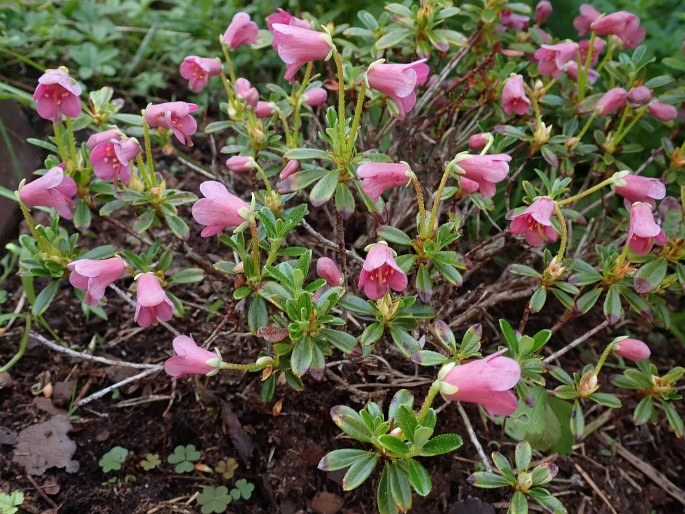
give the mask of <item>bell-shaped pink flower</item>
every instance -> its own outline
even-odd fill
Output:
[[[328,257],[321,257],[317,259],[316,268],[317,277],[325,279],[328,285],[333,287],[342,285],[343,277],[335,261]]]
[[[81,112],[81,104],[80,100],[81,88],[79,84],[69,76],[65,69],[59,69],[48,69],[38,80],[38,85],[35,90],[33,97],[36,103],[37,111],[42,118],[59,123],[64,115],[73,119],[78,117]]]
[[[90,160],[93,165],[94,172],[97,177],[104,180],[113,180],[116,188],[119,180],[125,185],[129,184],[131,175],[130,162],[135,159],[137,155],[141,153],[141,148],[136,139],[127,139],[124,141],[117,139],[111,139],[110,142],[102,142],[93,149],[90,156]]]
[[[92,134],[88,139],[86,144],[89,150],[92,150],[101,143],[106,142],[112,142],[112,140],[120,140],[122,136],[121,132],[117,128],[113,128],[105,131]]]
[[[554,213],[555,207],[555,202],[550,198],[542,197],[535,200],[525,211],[518,215],[512,217],[510,227],[510,233],[517,235],[524,234],[527,242],[533,246],[540,246],[549,241],[553,242],[557,240],[558,235],[552,224],[551,219]]]
[[[76,194],[77,190],[77,186],[74,180],[66,174],[60,165],[49,170],[42,176],[25,185],[19,189],[19,195],[21,200],[26,206],[33,207],[38,206],[54,208],[62,217],[69,220],[72,219],[72,212],[74,207],[74,203],[72,199]]]
[[[311,29],[311,25],[306,21],[296,17],[281,8],[277,8],[277,12],[272,14],[267,17],[267,26],[269,30],[273,32],[273,28],[272,28],[274,24],[281,24],[293,26],[307,29]]]
[[[469,193],[479,191],[485,196],[492,198],[496,192],[496,184],[504,180],[507,176],[509,172],[509,163],[511,160],[511,156],[504,154],[493,154],[489,155],[470,155],[460,160],[457,165],[463,172],[465,176],[462,176],[460,181],[462,188]],[[476,183],[478,187],[474,189]]]
[[[513,112],[519,115],[525,115],[530,109],[531,103],[525,92],[523,78],[521,75],[516,74],[511,76],[506,80],[502,93],[502,105],[505,113],[509,115]]]
[[[358,178],[362,179],[362,189],[375,203],[384,191],[397,187],[405,185],[409,182],[411,170],[409,166],[404,162],[398,163],[364,162],[357,169],[357,174]]]
[[[643,177],[638,175],[628,174],[615,181],[615,191],[626,200],[626,207],[629,211],[632,204],[636,202],[643,202],[648,203],[653,209],[656,205],[655,200],[660,200],[664,198],[666,194],[666,189],[665,185],[660,179]]]
[[[529,16],[520,15],[512,12],[511,10],[506,9],[500,11],[500,21],[504,26],[512,29],[518,31],[522,31],[528,28],[530,20]]]
[[[625,358],[635,362],[647,359],[651,356],[651,350],[643,341],[630,338],[621,338],[613,341],[614,352]]]
[[[174,338],[173,343],[173,347],[176,355],[166,360],[164,366],[165,372],[171,376],[174,380],[189,375],[206,375],[218,369],[221,361],[217,354],[202,348],[197,345],[191,336],[180,335]]]
[[[92,306],[96,306],[104,295],[106,288],[117,280],[126,275],[126,266],[124,261],[119,256],[101,260],[84,259],[74,260],[66,266],[71,272],[69,278],[70,283],[76,288],[86,291],[85,296],[85,302]]]
[[[425,82],[430,71],[429,65],[425,64],[426,58],[407,64],[386,64],[382,62],[373,63],[369,68],[366,75],[369,87],[377,90],[389,97],[397,105],[399,119],[404,119],[406,114],[416,105],[416,88]]]
[[[548,0],[540,0],[536,6],[535,15],[536,23],[541,24],[545,23],[547,21],[553,10],[552,3]]]
[[[538,62],[538,70],[540,74],[558,79],[566,64],[570,61],[575,60],[578,54],[578,43],[567,41],[562,43],[551,45],[544,44],[534,53],[534,57]]]
[[[295,160],[291,160],[284,166],[279,175],[279,180],[284,180],[295,173],[299,171],[301,166],[300,161]]]
[[[311,107],[322,105],[326,102],[328,94],[326,90],[320,87],[313,87],[308,90],[303,94],[302,98],[305,104]]]
[[[179,101],[150,105],[145,110],[145,120],[149,126],[155,128],[159,127],[172,130],[175,136],[181,143],[192,146],[192,140],[189,138],[197,131],[197,123],[191,114],[199,109],[196,104]]]
[[[582,37],[590,33],[592,24],[597,18],[601,16],[601,13],[590,4],[582,4],[580,8],[580,15],[575,18],[573,22],[573,26],[577,30],[580,37]]]
[[[598,63],[599,57],[606,46],[606,42],[602,39],[596,36],[593,43],[593,49],[590,61],[590,66],[594,66]],[[586,61],[589,50],[589,40],[583,40],[578,43],[579,54],[580,58],[581,65],[584,66]]]
[[[161,285],[158,276],[151,272],[147,272],[138,276],[136,280],[136,307],[134,319],[141,327],[146,328],[156,324],[159,321],[168,321],[172,318],[173,312],[173,304],[169,299]]]
[[[189,81],[189,86],[192,91],[198,92],[204,89],[207,85],[210,78],[216,76],[220,75],[222,69],[222,65],[220,60],[216,58],[204,58],[192,55],[184,58],[179,68],[180,73],[183,78]]]
[[[237,78],[235,85],[235,91],[238,97],[244,100],[245,104],[253,109],[256,108],[259,100],[259,94],[256,88],[252,87],[250,82],[244,78]]]
[[[254,109],[255,115],[259,118],[267,118],[272,116],[276,111],[276,107],[273,102],[259,101]]]
[[[192,207],[192,215],[196,222],[205,226],[201,233],[201,237],[210,237],[221,232],[226,228],[235,228],[242,224],[245,220],[244,214],[248,212],[250,207],[245,201],[230,193],[222,183],[215,181],[206,181],[200,184],[200,191],[205,197],[198,200]]]
[[[332,52],[333,44],[330,37],[326,34],[306,28],[278,23],[274,23],[271,27],[273,34],[273,45],[279,56],[286,65],[285,79],[293,83],[297,72],[302,65],[309,62],[328,59]]]
[[[647,104],[651,100],[652,96],[652,92],[648,87],[644,86],[638,86],[630,89],[628,93],[628,101],[633,104],[642,105]]]
[[[628,243],[631,250],[638,255],[642,255],[650,252],[655,242],[662,245],[666,243],[667,239],[665,235],[654,219],[651,205],[643,202],[636,202],[631,206],[628,236]]]
[[[258,26],[250,19],[250,15],[244,12],[237,12],[221,38],[221,42],[227,45],[232,51],[244,44],[256,44],[259,32]]]
[[[660,120],[665,122],[670,121],[678,117],[678,112],[675,106],[654,101],[650,103],[647,109],[650,114]]]
[[[485,358],[467,362],[457,366],[452,363],[443,367],[438,376],[440,381],[440,393],[446,400],[470,403],[476,403],[482,405],[490,415],[499,415],[504,416],[513,414],[518,406],[518,401],[511,389],[515,387],[521,377],[521,367],[514,359],[502,356],[499,352]]]
[[[488,133],[481,133],[472,135],[469,139],[468,144],[470,149],[475,152],[479,152],[480,151],[487,146],[490,138]]]
[[[595,110],[601,115],[605,116],[613,113],[623,108],[627,104],[628,98],[628,94],[624,88],[617,87],[609,90],[598,100],[595,106]]]
[[[397,292],[403,291],[408,286],[408,280],[407,276],[397,264],[395,261],[392,249],[384,242],[380,242],[373,245],[369,250],[366,258],[363,264],[358,283],[358,288],[363,288],[365,295],[372,300],[377,300],[383,297],[390,288]]]
[[[230,171],[237,172],[247,172],[252,171],[255,167],[255,162],[253,158],[248,156],[234,156],[226,160],[225,164]]]
[[[625,48],[635,48],[645,37],[645,29],[639,26],[640,20],[636,15],[626,11],[621,10],[607,15],[598,17],[591,23],[591,29],[598,35],[604,36],[613,35],[622,40]]]

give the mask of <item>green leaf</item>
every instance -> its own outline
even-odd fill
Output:
[[[332,451],[322,458],[318,465],[318,468],[323,471],[335,471],[349,467],[361,458],[370,455],[374,455],[376,453],[358,449],[352,449],[346,448]]]
[[[189,227],[183,219],[176,215],[171,215],[165,214],[164,217],[166,224],[176,237],[180,239],[184,239],[188,236],[189,232]]]
[[[334,422],[341,430],[354,439],[363,442],[371,442],[374,435],[372,428],[368,426],[359,413],[348,406],[339,405],[332,408],[330,413]]]
[[[120,470],[129,453],[129,450],[120,446],[115,446],[102,456],[98,463],[98,464],[105,473],[115,470]]]
[[[46,311],[53,300],[59,288],[59,281],[53,281],[48,284],[37,296],[31,310],[33,316],[40,316]]]
[[[493,472],[476,472],[468,477],[468,481],[476,487],[488,489],[493,488],[508,487],[511,485],[509,481],[501,475]]]
[[[505,456],[499,452],[492,452],[491,457],[496,467],[501,475],[506,479],[510,481],[515,480],[514,473],[511,464]]]
[[[201,282],[204,278],[204,271],[199,268],[186,268],[176,273],[171,276],[169,282],[172,284],[185,284],[196,283]]]
[[[576,439],[577,440],[582,440],[583,434],[585,430],[585,417],[582,405],[577,399],[573,405],[572,412],[571,410],[570,424],[571,432]]]
[[[188,473],[193,471],[194,467],[193,462],[200,461],[201,453],[197,451],[194,445],[191,444],[186,446],[180,445],[174,449],[174,453],[167,457],[167,461],[171,464],[176,464],[175,469],[176,473]]]
[[[506,319],[500,319],[499,322],[500,328],[503,334],[505,339],[509,345],[513,353],[518,353],[518,339],[514,330]]]
[[[516,467],[518,472],[525,471],[528,469],[531,463],[532,455],[532,449],[530,445],[527,441],[520,441],[517,445],[515,451],[515,459]]]
[[[414,402],[414,397],[408,390],[404,389],[399,389],[393,396],[388,409],[388,420],[394,419],[397,416],[400,406],[405,406],[411,410]]]
[[[236,481],[235,488],[231,491],[231,495],[235,501],[241,499],[247,500],[251,499],[255,486],[243,478]]]
[[[312,189],[309,196],[310,201],[315,207],[319,207],[328,201],[334,194],[338,184],[339,178],[339,170],[335,170],[327,173],[320,179]]]
[[[510,272],[514,274],[532,277],[536,278],[540,277],[540,273],[533,268],[529,266],[520,264],[512,264],[509,268]]]
[[[354,489],[363,483],[371,474],[374,470],[380,457],[375,453],[367,452],[366,455],[359,457],[350,467],[343,479],[343,490],[348,491]]]
[[[284,159],[291,160],[307,160],[316,159],[331,160],[331,155],[327,152],[322,150],[311,148],[296,148],[290,150],[283,155]]]
[[[524,494],[520,491],[516,491],[512,497],[507,514],[528,514],[528,503]]]
[[[79,199],[76,203],[75,208],[73,214],[73,222],[76,227],[80,229],[90,226],[91,220],[91,213],[90,209],[88,205],[83,199]]]
[[[413,355],[411,358],[412,362],[413,362],[422,366],[434,366],[443,364],[449,358],[437,352],[429,350],[421,350]]]
[[[633,414],[635,425],[641,425],[647,423],[655,414],[654,406],[654,402],[651,397],[647,396],[640,401],[636,407]]]
[[[351,353],[355,346],[357,341],[356,338],[352,335],[342,331],[324,328],[319,331],[320,335],[334,346],[346,354]]]
[[[648,293],[656,289],[662,282],[666,276],[668,269],[668,263],[664,257],[661,257],[644,265],[634,274],[634,288],[637,293],[642,294]]]
[[[383,335],[384,331],[384,327],[382,323],[378,322],[375,322],[368,325],[364,330],[359,339],[360,344],[364,346],[375,344]]]
[[[159,454],[155,453],[148,453],[143,460],[140,461],[140,466],[146,471],[150,471],[158,467],[161,463],[159,456]]]
[[[250,303],[248,311],[248,326],[252,334],[256,334],[259,329],[268,325],[268,312],[265,300],[259,296],[255,296]]]
[[[407,474],[397,461],[393,463],[388,465],[388,482],[393,500],[398,509],[402,512],[406,512],[412,507],[412,498],[411,487]]]
[[[616,409],[621,408],[622,404],[618,397],[616,395],[608,393],[596,392],[590,396],[590,399],[601,405],[611,408]]]
[[[400,428],[403,434],[410,442],[414,443],[414,433],[418,425],[418,422],[415,414],[412,408],[406,405],[399,405],[395,418],[397,424]]]
[[[432,456],[444,454],[454,451],[463,445],[463,439],[458,434],[441,434],[429,440],[423,447],[420,456]]]
[[[412,33],[406,29],[398,29],[400,30],[395,30],[386,34],[376,41],[375,47],[380,50],[386,49],[392,47],[396,45],[408,37]]]
[[[397,454],[401,456],[409,456],[409,448],[402,440],[392,435],[386,434],[382,435],[378,438],[379,443],[386,449],[393,453]]]
[[[661,404],[668,421],[672,428],[675,434],[678,438],[682,437],[685,429],[682,417],[678,413],[674,405],[667,401],[662,401]]]
[[[291,356],[291,367],[296,376],[301,377],[310,369],[314,358],[314,343],[308,335],[299,339],[295,344]]]
[[[204,486],[201,494],[197,497],[196,501],[201,507],[201,514],[220,514],[224,513],[233,499],[226,486],[220,486],[216,487],[210,486]]]
[[[376,494],[376,498],[379,514],[397,514],[398,510],[393,500],[388,477],[389,472],[388,469],[391,464],[385,463],[381,476],[377,486]]]
[[[599,288],[595,288],[586,293],[585,293],[576,300],[576,309],[582,314],[588,313],[596,303],[601,295],[603,289]]]
[[[611,286],[608,290],[605,300],[603,310],[605,316],[608,322],[613,325],[623,318],[624,312],[621,304],[621,300],[619,290],[616,286]]]
[[[406,233],[401,230],[391,226],[387,225],[377,230],[377,234],[378,236],[391,243],[403,246],[410,246],[413,241]]]
[[[431,492],[432,484],[430,476],[426,469],[417,461],[413,459],[406,460],[407,467],[407,473],[411,487],[421,496],[426,496]]]
[[[529,490],[529,493],[533,500],[549,512],[556,514],[567,514],[567,510],[561,502],[548,491],[545,489],[540,487],[536,487]]]
[[[542,286],[537,288],[529,300],[529,304],[531,313],[536,313],[541,311],[545,304],[547,296],[547,290]]]
[[[396,347],[402,355],[409,359],[417,352],[420,350],[420,346],[417,340],[405,330],[400,328],[393,324],[392,323],[389,327],[392,340]]]

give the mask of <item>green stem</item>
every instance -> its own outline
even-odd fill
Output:
[[[350,158],[356,142],[356,137],[360,122],[366,91],[366,80],[362,81],[355,108],[355,112],[352,127],[347,144],[347,151]]]
[[[229,107],[233,104],[234,99],[233,90],[231,84],[225,74],[221,70],[220,77],[223,85],[226,92],[228,101]]]
[[[255,161],[255,167],[257,171],[264,183],[267,191],[267,194],[271,195],[272,191],[272,188],[270,184],[269,180],[261,166]]]
[[[231,77],[231,83],[235,83],[236,79],[234,67],[230,56],[228,48],[223,44],[221,45],[223,53],[228,68],[230,79]]]
[[[344,88],[345,88],[343,67],[341,57],[335,48],[333,54],[336,65],[338,80],[338,91],[339,95],[338,102],[338,120],[340,144],[341,148],[345,148],[345,109]]]
[[[67,135],[69,150],[69,154],[74,167],[76,166],[77,158],[76,146],[76,142],[73,131],[72,120],[67,117],[66,121]],[[69,166],[66,167],[69,168]]]
[[[436,379],[432,384],[417,416],[418,423],[422,423],[429,411],[433,402],[437,395],[439,391],[440,387],[440,381]]]
[[[138,166],[139,172],[147,190],[152,189],[153,185],[150,181],[146,166],[142,159],[142,155],[139,153],[136,157],[136,162]]]
[[[640,119],[646,111],[645,107],[644,109],[639,110],[634,118],[628,125],[622,133],[617,132],[617,136],[614,140],[614,145],[618,145],[627,134],[631,131],[634,126]]]
[[[598,376],[606,360],[610,354],[614,349],[614,344],[610,343],[605,349],[601,355],[595,367],[594,374]]]
[[[218,369],[227,370],[250,371],[257,371],[263,369],[265,366],[262,364],[252,363],[254,364],[242,364],[226,362],[221,362]]]
[[[144,143],[146,155],[147,165],[147,170],[153,186],[156,181],[154,180],[155,174],[154,164],[152,154],[151,141],[149,131],[149,127],[145,119],[145,112],[143,109],[142,113],[143,119],[144,139]]]
[[[454,166],[453,162],[450,162],[446,167],[442,177],[437,191],[435,197],[433,205],[431,210],[431,214],[428,226],[426,229],[426,234],[428,238],[432,237],[433,233],[433,228],[435,224],[437,217],[438,210],[441,202],[441,198],[448,179],[452,171]]]
[[[597,69],[598,74],[599,72],[600,74],[608,62],[612,59],[615,46],[611,41],[611,37],[609,40],[609,47],[605,56],[602,60]]]
[[[301,109],[302,103],[301,98],[308,83],[311,75],[313,65],[312,62],[308,62],[306,68],[304,77],[299,88],[295,89],[293,85],[293,91],[291,95],[291,102],[293,106],[293,121],[292,136],[295,146],[299,146],[299,135],[301,124]]]
[[[260,257],[259,238],[257,225],[256,221],[253,217],[250,221],[250,226],[251,234],[252,242],[251,240],[252,248],[253,268],[259,275],[260,263]]]
[[[606,186],[614,183],[614,179],[612,175],[612,177],[608,178],[592,187],[573,196],[563,200],[557,201],[557,206],[561,207],[565,206],[585,197],[593,193]]]
[[[19,348],[17,352],[4,366],[0,367],[0,374],[9,371],[22,357],[24,355],[29,337],[31,325],[31,316],[27,316],[25,324],[25,331],[20,342]]]
[[[555,203],[555,214],[558,219],[560,223],[560,245],[559,250],[555,259],[560,265],[564,257],[568,242],[568,232],[565,218],[558,203]]]
[[[68,157],[67,152],[63,145],[62,138],[62,130],[61,123],[55,122],[53,120],[53,126],[55,138],[55,141],[57,145],[59,156],[61,161],[66,163],[68,161]]]
[[[576,138],[580,141],[585,134],[587,132],[595,118],[599,115],[597,111],[593,111],[591,115],[588,119],[580,132]]]
[[[422,191],[421,185],[416,176],[413,172],[409,172],[411,173],[410,178],[416,192],[419,210],[419,229],[418,231],[419,235],[424,235],[423,234],[427,229],[425,225],[426,216],[425,207],[424,197]]]
[[[626,241],[622,250],[621,253],[617,259],[615,268],[613,269],[616,270],[622,268],[625,261],[628,256],[630,248],[629,247],[629,240],[626,240]]]
[[[19,199],[18,202],[23,215],[26,221],[30,231],[37,243],[41,250],[46,254],[51,255],[53,250],[52,245],[49,244],[37,230],[36,226],[26,205]]]
[[[296,148],[297,144],[293,141],[292,137],[293,137],[289,129],[289,125],[287,119],[282,112],[278,109],[278,116],[281,121],[286,139],[286,145],[289,149]]]
[[[627,104],[624,108],[620,119],[618,127],[615,132],[618,138],[622,131],[628,115],[631,109],[629,104]],[[617,142],[613,143],[617,145]]]
[[[594,31],[592,31],[588,47],[588,51],[586,57],[585,62],[581,67],[580,54],[578,57],[578,97],[580,103],[584,100],[587,78],[594,48],[594,42],[596,35]]]

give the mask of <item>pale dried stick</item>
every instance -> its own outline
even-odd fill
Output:
[[[492,472],[493,470],[488,458],[485,453],[482,446],[479,441],[476,435],[469,418],[466,412],[463,408],[460,402],[456,402],[457,408],[465,424],[470,439],[472,443],[475,447],[480,457],[483,464],[488,472]]]

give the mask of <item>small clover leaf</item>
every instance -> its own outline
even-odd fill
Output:
[[[102,456],[98,463],[99,465],[105,473],[115,470],[120,470],[129,453],[129,450],[120,446],[115,446]]]
[[[216,487],[208,486],[203,488],[202,493],[198,496],[196,501],[201,507],[202,514],[210,514],[215,513],[219,514],[223,513],[231,502],[232,498],[226,486],[222,486]]]
[[[249,482],[245,479],[238,479],[235,485],[235,488],[231,490],[231,495],[234,500],[239,500],[241,497],[245,500],[249,500],[255,487],[252,483]]]
[[[152,454],[150,453],[144,457],[146,458],[140,461],[140,465],[145,471],[149,471],[158,467],[161,463],[159,456],[160,455],[156,453]]]
[[[4,514],[14,514],[18,512],[18,509],[24,501],[24,494],[20,491],[14,491],[10,494],[0,492],[0,511]]]
[[[193,462],[197,462],[200,458],[201,454],[196,449],[194,445],[190,444],[185,446],[181,445],[177,446],[172,454],[167,459],[170,464],[176,464],[175,469],[176,473],[188,473],[193,471],[194,467]]]
[[[217,473],[221,473],[224,479],[229,480],[233,478],[238,467],[238,464],[236,460],[232,458],[227,459],[219,461],[214,471]]]

